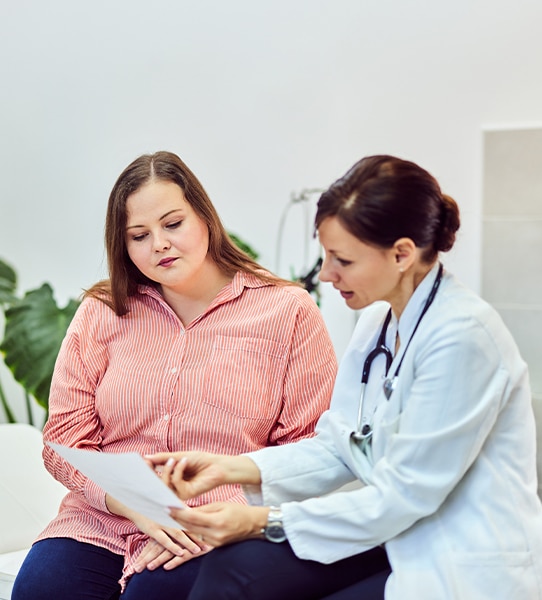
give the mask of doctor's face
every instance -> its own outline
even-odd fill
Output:
[[[319,239],[325,251],[325,256],[319,276],[320,280],[324,282],[330,282],[338,290],[348,306],[353,309],[361,309],[378,300],[385,300],[392,302],[397,289],[399,278],[395,250],[376,247],[363,242],[345,229],[336,217],[328,217],[322,221],[318,230]]]

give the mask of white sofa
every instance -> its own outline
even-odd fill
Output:
[[[538,481],[538,494],[542,501],[542,396],[535,395],[533,399],[533,405],[535,417],[537,425],[537,459]]]
[[[19,568],[34,539],[57,512],[61,500],[67,490],[46,471],[42,459],[42,435],[40,429],[24,424],[0,424],[0,600],[10,600],[13,583]]]

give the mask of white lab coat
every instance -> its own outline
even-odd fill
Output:
[[[531,600],[542,599],[542,506],[537,495],[535,431],[527,369],[512,338],[495,310],[445,271],[437,296],[420,324],[405,355],[395,390],[388,401],[382,391],[383,361],[374,363],[366,391],[365,409],[374,421],[373,458],[369,459],[349,437],[355,427],[363,362],[378,336],[389,305],[378,302],[363,310],[338,372],[331,408],[320,418],[317,437],[278,448],[267,448],[250,454],[262,472],[262,488],[245,490],[251,503],[281,504],[288,539],[298,557],[328,563],[359,553],[380,544],[385,545],[393,571],[386,585],[386,600]],[[399,321],[400,348],[390,368],[392,375],[436,277],[436,266],[417,288]],[[365,483],[359,489],[326,495],[355,477]],[[387,343],[393,348],[397,324],[394,318],[388,330]]]

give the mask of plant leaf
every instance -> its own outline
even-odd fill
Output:
[[[47,409],[52,376],[57,355],[69,324],[79,305],[79,301],[71,300],[64,309],[58,308],[54,299],[51,286],[45,283],[38,289],[27,292],[24,298],[16,300],[5,312],[6,321],[4,339],[0,347],[6,364],[12,372],[14,377],[37,401],[40,405]]]
[[[11,266],[0,259],[0,305],[5,304],[12,304],[15,300],[15,293],[17,282],[17,278],[15,270]]]
[[[257,260],[259,258],[259,254],[246,242],[237,235],[231,232],[227,232],[229,236],[236,246],[250,256],[253,260]]]

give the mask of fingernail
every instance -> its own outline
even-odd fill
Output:
[[[175,463],[175,459],[172,457],[171,457],[167,460],[166,465],[166,466],[170,467],[171,466]]]

